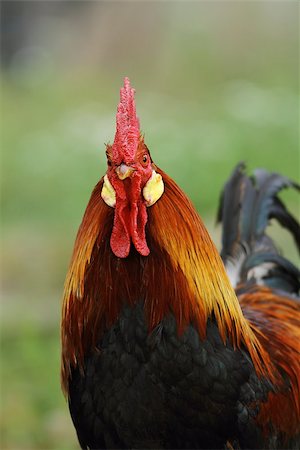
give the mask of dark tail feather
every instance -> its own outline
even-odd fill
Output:
[[[251,178],[246,175],[244,163],[240,163],[235,169],[226,184],[222,193],[217,218],[223,224],[222,237],[222,249],[221,254],[234,287],[239,283],[253,282],[279,288],[288,292],[298,292],[300,285],[300,271],[289,261],[280,254],[273,241],[266,233],[266,229],[271,219],[275,219],[279,224],[290,232],[300,253],[300,227],[298,222],[286,208],[277,195],[282,189],[291,187],[300,190],[300,186],[287,178],[275,173],[269,173],[261,169],[257,169]]]
[[[279,222],[281,226],[289,230],[293,236],[296,246],[300,254],[300,235],[299,224],[295,218],[289,213],[280,199],[275,197],[274,202],[270,210],[270,214],[269,219],[275,219]],[[299,187],[296,188],[299,189]]]
[[[294,238],[300,251],[300,228],[299,224],[293,216],[287,210],[277,195],[282,189],[292,187],[299,191],[300,191],[300,186],[287,178],[275,173],[269,173],[262,169],[257,169],[254,173],[254,182],[256,182],[257,190],[257,194],[256,209],[253,214],[253,220],[256,225],[255,230],[257,235],[263,234],[268,224],[269,219],[274,218],[284,227],[290,231]]]

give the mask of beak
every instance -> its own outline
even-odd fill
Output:
[[[121,165],[116,168],[116,172],[120,180],[123,180],[131,176],[135,169],[122,163]]]

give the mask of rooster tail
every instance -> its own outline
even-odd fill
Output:
[[[240,163],[234,170],[226,184],[222,193],[217,218],[218,222],[222,222],[222,248],[221,255],[231,281],[234,287],[241,283],[248,284],[264,285],[272,288],[276,288],[291,293],[298,293],[300,286],[300,272],[297,267],[281,255],[273,240],[267,235],[266,230],[270,220],[275,219],[279,224],[290,232],[300,253],[300,225],[278,197],[278,193],[285,188],[293,188],[299,191],[300,186],[286,177],[260,169],[255,170],[253,177],[248,177],[245,172],[245,163]]]

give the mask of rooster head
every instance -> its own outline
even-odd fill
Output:
[[[117,109],[116,122],[116,132],[113,145],[107,145],[106,151],[108,168],[104,180],[101,195],[104,202],[111,207],[115,208],[113,228],[110,240],[111,249],[117,257],[124,258],[128,256],[132,242],[138,252],[143,256],[147,256],[150,252],[146,240],[147,207],[151,206],[163,195],[164,187],[161,175],[155,172],[149,151],[140,130],[139,120],[137,116],[134,98],[134,90],[130,85],[129,79],[125,78],[124,85],[120,90],[120,102]]]

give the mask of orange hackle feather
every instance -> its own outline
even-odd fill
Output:
[[[260,410],[257,420],[268,436],[269,427],[274,427],[287,437],[300,434],[300,303],[294,299],[272,292],[268,287],[254,286],[251,290],[239,296],[244,315],[248,319],[253,331],[270,356],[274,367],[275,383],[276,391],[269,393],[267,402],[261,404]]]
[[[205,337],[207,321],[209,317],[215,318],[224,344],[228,337],[236,348],[245,347],[250,354],[258,374],[273,377],[273,366],[267,353],[242,313],[239,303],[225,271],[222,261],[205,227],[190,201],[172,179],[154,165],[154,169],[163,176],[165,192],[159,201],[148,209],[147,240],[151,253],[146,257],[140,256],[133,247],[128,257],[123,259],[117,257],[112,253],[109,242],[113,223],[114,210],[106,205],[101,198],[102,180],[97,184],[92,194],[79,230],[65,286],[63,307],[62,334],[63,351],[62,360],[62,383],[66,393],[71,366],[83,367],[84,355],[96,348],[102,333],[117,320],[123,304],[134,304],[144,300],[145,314],[150,332],[168,313],[173,313],[176,319],[179,335],[190,322],[197,328],[201,337]]]

